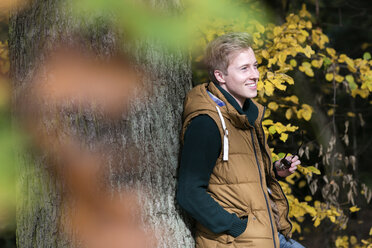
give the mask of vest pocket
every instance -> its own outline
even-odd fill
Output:
[[[261,238],[265,239],[269,238],[268,239],[272,238],[270,223],[267,215],[264,211],[258,210],[260,211],[255,211],[248,214],[248,219],[247,226],[245,230],[242,234],[235,238],[235,242],[238,243],[244,242],[245,243],[252,240],[253,239]]]
[[[207,243],[211,244],[212,243],[216,243],[217,247],[230,247],[229,244],[233,244],[234,238],[234,237],[225,233],[223,233],[217,234],[212,232],[206,228],[201,225],[197,225],[196,238],[197,242],[202,243]],[[218,244],[222,244],[227,246],[218,246]],[[206,246],[207,247],[215,247],[212,245],[210,246]],[[204,247],[204,246],[200,246],[200,247]]]

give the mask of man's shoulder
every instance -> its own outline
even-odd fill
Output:
[[[192,125],[195,127],[197,127],[203,129],[216,128],[218,131],[218,127],[215,122],[213,118],[207,114],[202,114],[195,117],[191,120],[190,125]]]

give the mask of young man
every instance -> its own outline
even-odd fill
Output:
[[[205,58],[212,83],[199,85],[190,91],[185,100],[183,120],[182,139],[183,146],[182,150],[177,197],[178,203],[197,221],[196,230],[196,248],[249,247],[267,248],[272,247],[304,247],[290,239],[292,226],[288,216],[288,202],[278,182],[276,177],[286,177],[295,171],[300,162],[297,156],[285,158],[290,162],[290,167],[285,169],[280,161],[272,164],[271,155],[262,126],[265,108],[252,100],[257,94],[257,83],[259,76],[256,59],[251,46],[251,37],[245,33],[231,33],[217,38],[208,45]]]

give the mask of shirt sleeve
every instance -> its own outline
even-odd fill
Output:
[[[217,159],[221,150],[221,137],[217,126],[213,119],[206,115],[201,115],[194,118],[189,125],[186,131],[184,139],[184,144],[182,149],[177,194],[177,200],[180,206],[184,209],[195,219],[208,229],[215,233],[220,233],[225,232],[235,237],[239,236],[246,229],[247,219],[241,220],[236,214],[232,214],[223,209],[207,192],[208,183]]]

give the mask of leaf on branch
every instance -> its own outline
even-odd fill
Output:
[[[372,59],[371,58],[371,54],[369,52],[365,52],[363,55],[363,59],[368,60]]]
[[[286,101],[290,101],[296,104],[299,104],[299,100],[297,96],[296,95],[292,95],[292,96],[285,97],[284,100]]]
[[[344,78],[343,76],[336,74],[335,78],[336,82],[340,82],[339,83],[343,82]]]
[[[358,86],[357,85],[354,80],[354,77],[350,74],[345,77],[347,82],[349,83],[349,86],[351,90],[353,90],[357,89]]]
[[[309,166],[305,167],[300,165],[296,166],[298,167],[298,169],[302,174],[306,175],[314,173],[315,174],[319,175],[321,174],[319,170],[313,166]]]
[[[279,107],[277,103],[275,102],[271,102],[268,104],[268,108],[269,108],[274,111],[276,111],[278,108]]]
[[[281,133],[280,140],[282,140],[283,142],[287,142],[286,141],[288,138],[288,134],[286,133]]]
[[[297,61],[295,59],[291,59],[290,61],[290,65],[293,67],[296,67],[297,65]]]
[[[285,116],[287,120],[290,120],[292,116],[293,112],[292,109],[288,108],[286,111]]]
[[[325,77],[327,81],[332,81],[333,79],[333,73],[327,73]]]
[[[361,209],[356,206],[353,206],[349,208],[350,212],[356,212],[360,210]]]

